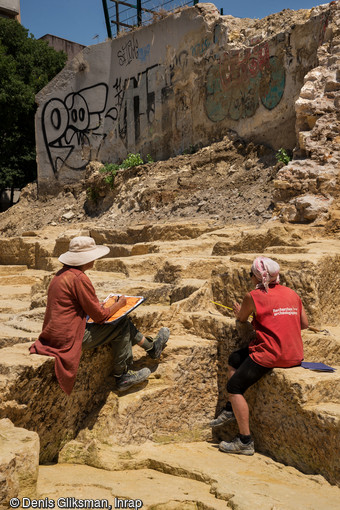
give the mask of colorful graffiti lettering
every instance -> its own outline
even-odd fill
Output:
[[[96,145],[92,142],[90,145],[90,135],[92,135],[92,141],[96,135],[100,135],[97,130],[100,128],[102,119],[101,114],[105,111],[106,107],[108,88],[104,82],[91,87],[85,88],[77,92],[68,94],[64,100],[57,98],[51,99],[44,105],[42,113],[42,131],[46,148],[51,165],[55,174],[65,163],[70,168],[76,170],[83,170],[92,157],[90,151],[87,157],[79,156],[80,151],[76,150],[85,146]]]
[[[242,50],[238,50],[233,53],[224,53],[220,59],[208,69],[206,81],[206,111],[209,118],[214,122],[218,122],[227,117],[233,120],[248,118],[254,115],[261,101],[264,107],[270,110],[277,106],[282,98],[285,86],[285,72],[281,61],[275,56],[269,57],[268,43],[263,43],[255,47]]]
[[[282,98],[285,86],[285,73],[283,69],[282,65],[280,61],[276,56],[272,56],[269,60],[269,70],[266,76],[263,72],[262,79],[260,85],[260,95],[262,104],[268,109],[271,110],[277,106]]]
[[[197,57],[203,55],[209,48],[211,43],[210,42],[208,39],[205,39],[205,40],[197,44],[191,48],[191,52],[193,57]]]

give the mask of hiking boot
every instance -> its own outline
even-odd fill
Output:
[[[235,416],[233,412],[234,411],[229,411],[225,409],[223,409],[219,416],[213,420],[209,422],[209,426],[212,427],[220,426],[221,425],[227,423],[227,422],[236,420]]]
[[[121,376],[116,378],[116,389],[119,391],[124,391],[135,385],[140,383],[146,380],[150,376],[151,372],[149,368],[144,368],[137,371],[130,370]]]
[[[246,455],[250,456],[254,455],[255,451],[254,446],[254,441],[250,440],[247,444],[242,443],[241,439],[237,436],[230,442],[222,441],[219,445],[219,450],[225,453],[230,453]]]
[[[161,355],[161,354],[165,347],[170,335],[170,331],[167,327],[162,327],[159,331],[155,338],[153,342],[153,346],[149,351],[148,349],[147,353],[152,359],[159,359]]]

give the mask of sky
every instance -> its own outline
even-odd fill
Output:
[[[37,39],[47,34],[51,34],[86,46],[105,41],[107,37],[107,33],[103,8],[102,0],[21,0],[21,23]],[[229,14],[236,17],[261,18],[284,9],[309,9],[325,2],[313,0],[260,0],[260,2],[252,0],[241,0],[235,1],[217,0],[213,2],[219,9],[223,8],[223,15]],[[161,4],[161,0],[152,0],[148,0],[148,9]],[[107,4],[111,9],[114,4],[111,0],[107,0]],[[134,0],[125,0],[134,5]]]

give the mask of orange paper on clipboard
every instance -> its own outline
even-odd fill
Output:
[[[125,296],[126,300],[126,305],[120,309],[105,322],[105,324],[110,323],[115,323],[128,314],[142,303],[146,299],[142,296]],[[107,308],[113,305],[117,300],[120,294],[110,294],[104,301],[103,308]],[[93,319],[87,316],[87,323],[89,324],[94,323]]]

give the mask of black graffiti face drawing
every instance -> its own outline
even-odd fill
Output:
[[[49,100],[44,106],[42,114],[42,129],[46,148],[51,165],[55,174],[57,174],[60,168],[65,165],[69,168],[75,170],[83,170],[91,159],[91,149],[85,152],[78,149],[88,146],[89,148],[93,145],[90,141],[90,136],[103,137],[103,133],[98,130],[102,123],[102,115],[105,110],[106,106],[108,91],[108,85],[101,83],[91,87],[85,88],[75,93],[68,94],[64,100],[57,98]]]

